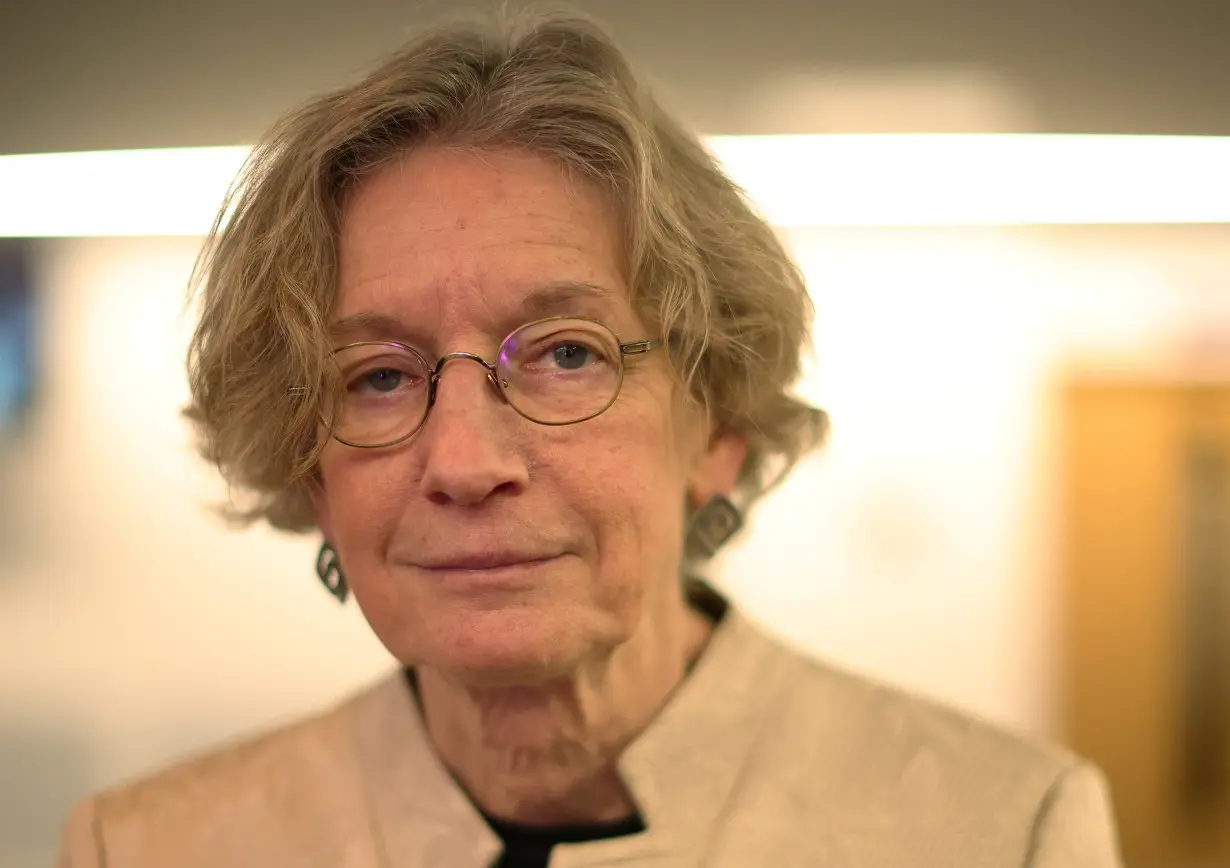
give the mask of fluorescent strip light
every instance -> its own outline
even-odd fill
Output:
[[[963,226],[1057,224],[1230,223],[1230,137],[1127,136],[991,134],[985,135],[853,135],[714,138],[709,146],[770,222],[783,227],[862,226]]]
[[[251,150],[245,147],[211,148],[156,149],[0,156],[0,236],[49,237],[113,236],[196,236],[208,233],[231,183]]]
[[[966,226],[1105,223],[1230,223],[1230,137],[1026,135],[848,135],[711,137],[707,145],[771,223],[781,227]],[[225,193],[249,150],[233,147],[0,156],[0,236],[202,235],[207,232]]]

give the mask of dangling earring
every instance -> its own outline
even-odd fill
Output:
[[[743,527],[743,515],[730,499],[724,495],[716,495],[692,514],[688,523],[686,538],[686,548],[691,555],[707,559],[711,557]]]
[[[340,563],[340,559],[331,545],[326,541],[321,544],[316,563],[316,571],[317,575],[328,591],[341,603],[345,603],[349,593],[348,585]]]

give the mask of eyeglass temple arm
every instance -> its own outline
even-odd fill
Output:
[[[646,353],[663,345],[662,339],[651,339],[649,340],[638,341],[621,344],[620,348],[622,355],[634,355]]]

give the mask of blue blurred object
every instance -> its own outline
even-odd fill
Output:
[[[25,239],[0,239],[0,437],[19,426],[28,411],[34,394],[35,379],[34,346],[36,326],[34,312],[34,289],[32,285],[32,242]]]

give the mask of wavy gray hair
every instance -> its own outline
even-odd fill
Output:
[[[406,150],[430,142],[519,147],[544,155],[607,191],[624,220],[634,308],[667,338],[669,358],[687,393],[705,409],[714,425],[746,436],[750,449],[738,483],[744,505],[759,496],[825,435],[825,415],[790,396],[810,334],[812,309],[803,281],[780,241],[692,134],[661,109],[606,31],[583,16],[552,14],[481,23],[452,24],[423,33],[356,83],[314,99],[282,118],[255,148],[220,214],[193,275],[201,313],[189,354],[191,402],[185,413],[196,423],[203,453],[245,499],[227,510],[238,521],[266,520],[278,528],[307,532],[315,523],[308,487],[320,448],[317,427],[325,373],[328,317],[336,295],[338,229],[343,196],[352,185]]]

